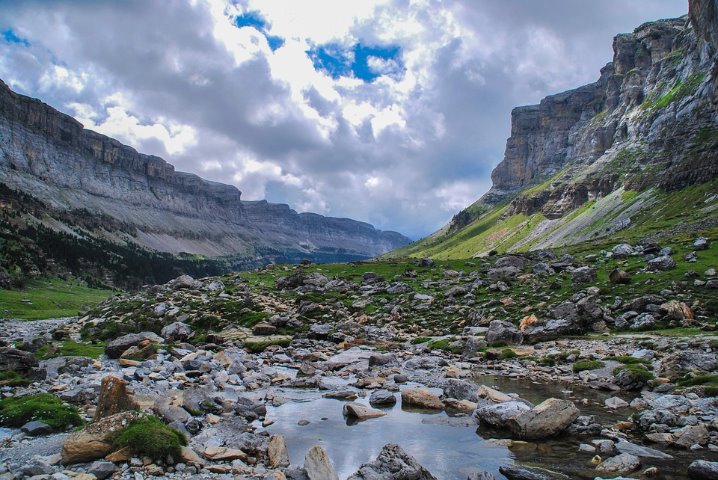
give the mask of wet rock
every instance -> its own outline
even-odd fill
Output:
[[[612,409],[624,408],[629,406],[629,403],[622,399],[618,397],[610,397],[604,401],[605,406]]]
[[[579,415],[579,411],[573,402],[564,399],[550,398],[529,410],[521,412],[517,415],[508,419],[507,426],[511,429],[513,433],[524,439],[541,439],[554,436],[564,431]],[[504,405],[510,402],[506,402],[498,405]]]
[[[473,402],[477,400],[478,391],[475,384],[468,381],[453,378],[447,380],[443,388],[444,397],[460,400],[467,400]]]
[[[688,449],[695,445],[705,445],[708,441],[709,432],[704,425],[700,424],[701,425],[693,425],[684,427],[675,432],[674,435],[676,438],[675,445],[682,448]]]
[[[127,391],[127,386],[125,381],[121,378],[115,376],[109,375],[102,379],[99,396],[97,402],[97,407],[94,418],[97,420],[125,411],[136,410],[137,404]]]
[[[555,472],[540,468],[532,468],[513,465],[509,465],[507,466],[500,466],[499,469],[500,473],[504,475],[508,480],[545,480],[568,479],[569,477]]]
[[[688,466],[688,475],[691,480],[714,480],[718,479],[718,462],[712,462],[704,460],[695,460]]]
[[[343,409],[343,413],[347,418],[351,418],[359,420],[364,420],[368,419],[381,417],[386,415],[386,413],[375,409],[373,409],[361,404],[353,402],[344,404]]]
[[[422,388],[411,388],[402,390],[401,394],[402,402],[402,406],[409,407],[414,407],[439,410],[443,410],[443,403],[439,398],[439,397],[427,390]]]
[[[399,445],[393,444],[386,444],[374,461],[362,465],[357,472],[350,476],[347,480],[437,480],[432,474],[418,463],[415,459],[406,453]]]
[[[482,405],[478,406],[473,415],[482,423],[497,428],[507,428],[509,420],[517,416],[523,412],[529,411],[531,407],[525,403],[515,400],[489,405]]]
[[[495,476],[487,472],[476,472],[469,474],[467,480],[496,480]]]
[[[174,322],[164,327],[161,331],[161,336],[165,339],[172,342],[183,341],[188,340],[192,335],[192,330],[190,326],[184,323],[180,322]]]
[[[520,344],[522,341],[522,335],[515,325],[509,322],[497,320],[493,320],[489,325],[489,329],[486,334],[486,343],[493,344],[499,342],[504,342],[508,344]]]
[[[386,390],[376,390],[372,392],[368,402],[372,405],[376,405],[383,406],[393,405],[397,402],[395,394]]]
[[[664,452],[652,448],[639,445],[621,439],[615,443],[616,449],[620,452],[644,458],[665,459],[670,459],[674,457]]]
[[[323,448],[319,445],[315,445],[310,448],[305,457],[304,468],[307,476],[309,480],[339,480],[339,479],[329,458]]]
[[[267,451],[269,464],[270,468],[285,467],[290,466],[290,461],[284,435],[272,435],[270,438]]]
[[[148,340],[154,343],[164,343],[164,339],[153,332],[142,332],[140,333],[133,333],[122,336],[108,343],[105,348],[105,351],[108,357],[114,359],[118,358],[130,347],[139,345],[143,341]]]
[[[596,468],[596,470],[603,472],[623,474],[630,473],[639,469],[641,464],[640,459],[636,456],[626,453],[622,453],[622,454],[609,458],[600,463]]]
[[[485,399],[495,403],[500,403],[504,402],[513,401],[513,398],[508,395],[501,392],[485,385],[480,385],[478,391],[478,397]]]

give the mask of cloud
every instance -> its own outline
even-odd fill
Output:
[[[682,15],[686,9],[684,0],[648,1],[535,0],[530,2],[498,2],[491,0],[384,0],[356,2],[329,0],[206,0],[95,2],[80,0],[31,0],[0,3],[0,77],[20,92],[37,97],[82,121],[87,127],[115,137],[143,152],[162,156],[181,170],[193,172],[212,180],[232,183],[243,191],[243,198],[289,203],[295,209],[357,219],[416,237],[431,233],[490,187],[489,173],[502,156],[513,106],[538,102],[543,96],[596,80],[600,68],[611,59],[611,37],[652,19]]]

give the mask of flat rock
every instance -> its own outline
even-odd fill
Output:
[[[286,467],[290,465],[290,460],[284,436],[280,435],[272,435],[269,441],[267,453],[268,455],[269,465],[271,468]]]
[[[579,411],[573,402],[564,399],[550,398],[531,409],[520,413],[514,417],[508,419],[507,425],[511,429],[513,433],[524,439],[540,439],[554,436],[565,430],[579,415]]]
[[[360,420],[364,420],[368,419],[381,417],[386,415],[386,413],[379,410],[373,409],[364,405],[355,402],[346,403],[343,407],[343,413],[346,417],[350,418],[354,418]]]
[[[640,460],[637,456],[626,453],[622,453],[622,454],[609,458],[600,463],[596,468],[596,470],[604,472],[623,474],[629,473],[639,469],[641,464]]]
[[[443,410],[443,403],[438,396],[423,388],[410,388],[408,389],[402,390],[401,394],[402,402],[402,406],[423,408],[437,410]]]

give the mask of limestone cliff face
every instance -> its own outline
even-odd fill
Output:
[[[254,265],[263,261],[306,258],[339,260],[371,257],[408,243],[409,239],[395,232],[382,232],[366,223],[311,214],[299,214],[285,205],[241,201],[241,192],[235,187],[205,180],[195,175],[175,171],[174,167],[159,157],[142,154],[112,138],[87,130],[77,121],[38,100],[17,94],[0,81],[0,181],[12,189],[27,193],[54,209],[69,211],[84,209],[90,214],[114,219],[129,227],[128,232],[102,232],[103,236],[121,242],[131,242],[155,251],[175,253],[183,252],[213,256],[232,256],[251,259]],[[60,229],[74,227],[53,225]]]
[[[690,16],[647,23],[630,33],[615,36],[613,61],[604,67],[597,82],[543,99],[540,104],[516,108],[512,113],[512,127],[504,158],[492,173],[493,186],[481,201],[492,206],[513,199],[509,214],[541,212],[549,218],[559,217],[593,198],[601,197],[620,187],[637,190],[657,185],[668,190],[710,180],[718,175],[718,164],[714,160],[717,110],[716,99],[718,72],[716,53],[718,37],[718,2],[711,0],[690,1]]]

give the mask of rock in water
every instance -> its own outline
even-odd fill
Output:
[[[443,403],[437,396],[425,389],[421,388],[409,388],[411,389],[406,389],[401,392],[402,402],[402,406],[414,407],[438,410],[442,410],[444,408]]]
[[[695,460],[688,466],[688,475],[691,480],[718,480],[718,462],[713,462],[702,460]]]
[[[268,452],[269,465],[271,468],[286,467],[290,465],[290,461],[288,451],[286,446],[285,437],[281,435],[272,435],[269,440],[267,454]]]
[[[95,415],[95,420],[110,416],[120,412],[133,410],[137,408],[137,404],[127,392],[125,381],[121,378],[109,375],[102,379],[99,397],[97,403],[97,407]]]
[[[632,472],[638,469],[641,465],[639,457],[626,453],[622,453],[622,454],[609,458],[604,461],[597,466],[596,470],[613,473],[624,474]]]
[[[506,428],[510,419],[511,419],[526,411],[530,411],[531,407],[522,402],[514,400],[491,405],[481,406],[475,410],[474,415],[480,422],[498,428]]]
[[[554,472],[539,468],[532,468],[513,465],[508,465],[499,467],[500,473],[504,475],[509,480],[546,480],[567,479],[570,477]]]
[[[307,477],[311,480],[339,480],[339,479],[329,458],[324,449],[319,445],[315,445],[310,448],[305,457],[304,466]]]
[[[351,402],[347,403],[343,406],[343,413],[346,417],[350,418],[354,418],[360,420],[364,420],[368,419],[381,417],[387,415],[384,412],[374,409],[368,407],[359,403]]]
[[[357,472],[350,476],[347,480],[437,480],[434,476],[417,462],[414,458],[409,455],[397,444],[386,444],[382,450],[374,461],[361,466]]]
[[[524,411],[513,417],[508,419],[507,425],[512,431],[516,435],[523,439],[540,439],[554,436],[566,429],[579,415],[579,411],[573,402],[564,399],[550,398],[528,411]]]

